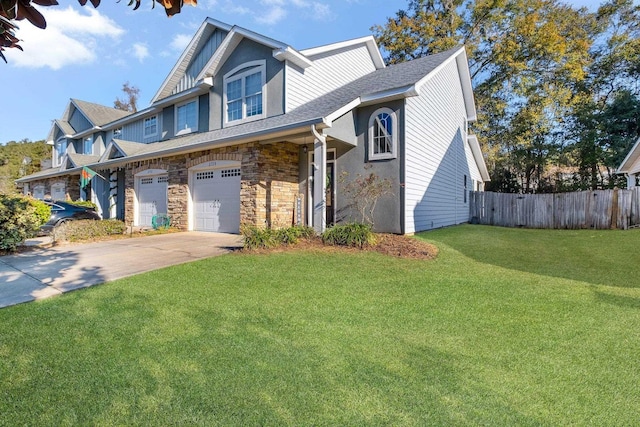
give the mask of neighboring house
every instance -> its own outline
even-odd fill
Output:
[[[626,175],[627,180],[627,188],[630,189],[639,185],[640,169],[640,137],[633,146],[621,164],[618,168],[617,173]]]
[[[53,146],[53,168],[17,180],[36,197],[85,198],[96,202],[104,218],[118,218],[137,226],[151,226],[153,215],[167,213],[175,227],[186,230],[238,232],[241,223],[278,227],[302,223],[320,230],[333,223],[350,219],[352,202],[343,193],[339,177],[346,171],[349,179],[372,173],[391,181],[393,195],[380,198],[375,214],[376,231],[405,234],[469,221],[468,192],[481,189],[489,178],[478,141],[468,130],[468,123],[477,119],[466,54],[463,47],[386,68],[372,36],[299,51],[288,45],[242,28],[206,19],[146,109],[132,114],[72,99],[63,118],[55,122],[48,140]],[[79,175],[84,165],[100,173],[85,190],[79,189]]]

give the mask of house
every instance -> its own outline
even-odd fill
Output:
[[[619,174],[624,174],[627,179],[627,188],[631,189],[639,185],[640,169],[640,137],[631,148],[631,149],[616,171]]]
[[[348,220],[354,212],[338,177],[347,172],[347,179],[371,173],[392,183],[392,195],[380,198],[375,213],[376,231],[405,234],[469,221],[468,192],[482,189],[489,176],[477,138],[468,132],[468,123],[477,119],[465,47],[387,67],[372,36],[301,50],[243,28],[206,19],[157,91],[148,108],[132,114],[72,98],[62,118],[55,121],[47,141],[53,146],[52,168],[17,180],[33,196],[94,200],[104,218],[118,218],[136,226],[151,226],[155,214],[168,214],[175,228],[238,233],[241,223],[278,227],[304,223],[321,231],[333,223]],[[80,189],[80,174],[85,166],[98,173],[87,187]]]

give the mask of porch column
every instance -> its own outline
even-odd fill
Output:
[[[326,182],[326,140],[324,136],[319,134],[313,126],[312,129],[315,137],[314,142],[314,161],[312,165],[313,169],[313,198],[314,202],[313,211],[313,221],[315,232],[322,233],[326,228],[326,194],[325,190]]]

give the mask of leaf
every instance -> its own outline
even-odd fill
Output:
[[[55,0],[31,0],[32,3],[42,6],[52,6],[60,4]]]
[[[26,19],[32,24],[37,27],[42,29],[46,29],[46,23],[45,19],[40,12],[39,12],[27,3],[26,7],[23,2],[23,4],[18,6],[17,11],[17,20]]]

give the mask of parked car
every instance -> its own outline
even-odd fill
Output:
[[[67,221],[88,219],[93,220],[100,220],[101,216],[97,213],[93,207],[79,206],[67,202],[57,201],[46,201],[44,202],[51,206],[51,215],[49,221],[43,225],[40,229],[41,234],[48,234],[57,226]]]

